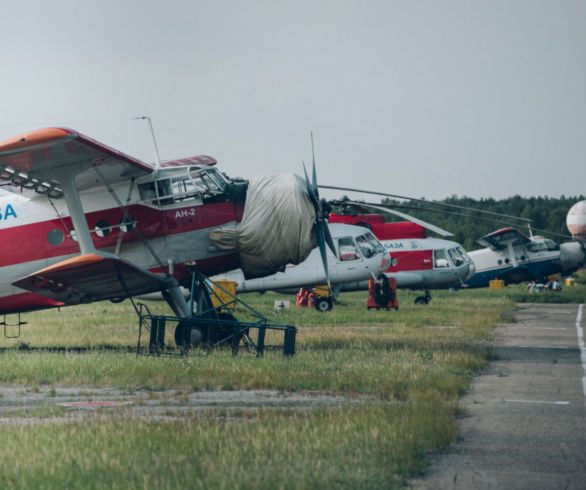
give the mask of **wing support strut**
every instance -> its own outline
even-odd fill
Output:
[[[85,215],[75,183],[75,175],[63,172],[57,180],[61,183],[63,190],[65,199],[75,231],[75,234],[79,244],[80,248],[82,254],[88,254],[97,253],[93,243]]]

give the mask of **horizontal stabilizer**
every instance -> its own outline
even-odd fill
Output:
[[[152,273],[129,263],[114,255],[84,254],[61,262],[36,272],[12,284],[17,287],[57,300],[70,305],[137,295],[163,290],[168,280],[165,276]]]

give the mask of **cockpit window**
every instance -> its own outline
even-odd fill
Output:
[[[165,168],[159,171],[156,182],[146,182],[138,186],[141,199],[145,201],[150,201],[154,204],[163,205],[192,200],[197,204],[201,204],[203,200],[216,198],[222,195],[227,182],[216,169],[193,167],[181,167],[179,168]]]
[[[549,251],[555,251],[559,250],[559,245],[552,240],[548,239],[545,239],[544,241],[546,246]]]
[[[376,246],[375,238],[371,235],[372,242],[369,238],[367,234],[356,237],[356,241],[361,251],[363,256],[368,259],[375,255],[377,252],[380,253]]]
[[[527,245],[527,249],[532,252],[541,252],[551,250],[558,250],[559,246],[551,240],[545,239],[546,240],[533,241]]]
[[[374,248],[377,253],[382,253],[386,252],[384,247],[380,242],[371,232],[366,232],[365,236],[368,241]]]
[[[360,256],[357,248],[352,238],[353,237],[342,237],[338,238],[338,242],[339,256],[341,261],[357,260]]]
[[[440,249],[438,250],[434,250],[434,267],[437,268],[447,268],[450,266],[449,261],[447,257],[446,251],[444,249]]]
[[[464,250],[461,246],[456,247],[456,248],[462,256],[465,263],[469,263],[473,261],[472,260],[469,256]]]
[[[458,267],[464,264],[464,259],[460,252],[459,252],[457,248],[453,248],[455,249],[450,249],[448,252],[453,263],[455,267]]]
[[[544,243],[540,242],[532,242],[527,245],[527,249],[532,252],[536,252],[548,250]]]

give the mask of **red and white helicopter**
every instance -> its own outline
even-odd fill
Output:
[[[449,240],[427,237],[426,227],[443,236],[451,236],[452,234],[420,220],[394,223],[386,222],[384,216],[379,214],[341,215],[330,213],[329,223],[343,223],[354,224],[370,229],[396,261],[385,272],[385,276],[396,279],[398,288],[413,289],[425,289],[425,295],[416,297],[415,302],[419,304],[426,304],[431,300],[430,289],[445,288],[453,286],[460,286],[474,275],[475,267],[471,259],[459,244]],[[341,291],[347,290],[364,289],[368,287],[367,282],[346,283],[340,286]]]
[[[327,245],[334,247],[325,219],[326,215],[318,194],[314,163],[312,183],[294,175],[256,178],[249,181],[229,178],[214,168],[216,161],[209,156],[199,156],[149,165],[70,129],[48,128],[30,132],[0,143],[0,179],[12,193],[0,197],[0,315],[105,300],[115,300],[160,291],[178,317],[189,317],[192,313],[180,289],[181,285],[190,287],[192,266],[207,276],[240,267],[247,277],[260,277],[283,269],[286,264],[302,262],[317,244],[324,257]],[[196,291],[197,309],[206,308],[205,297]]]

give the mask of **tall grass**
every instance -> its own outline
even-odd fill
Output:
[[[455,435],[451,421],[453,413],[437,403],[406,405],[376,403],[344,410],[304,412],[262,412],[255,419],[240,423],[193,419],[186,422],[150,422],[135,419],[131,424],[122,419],[97,420],[84,424],[1,427],[0,432],[5,442],[0,449],[0,483],[3,488],[224,488],[391,488],[400,485],[404,477],[422,468],[421,456],[429,449],[448,443]],[[451,426],[451,431],[445,432],[445,426]]]
[[[274,389],[286,391],[316,390],[351,396],[365,394],[364,403],[313,411],[261,410],[236,423],[220,416],[165,423],[107,415],[93,421],[63,425],[52,423],[50,413],[43,423],[30,426],[0,426],[0,481],[2,487],[35,488],[324,488],[387,488],[400,485],[404,478],[424,468],[426,452],[447,445],[457,437],[454,420],[459,395],[467,389],[472,373],[485,363],[491,330],[506,313],[516,306],[504,295],[446,291],[437,293],[429,306],[412,305],[415,296],[401,292],[399,312],[367,310],[365,293],[344,294],[332,312],[324,314],[310,309],[273,310],[273,303],[279,294],[247,295],[246,300],[272,318],[299,326],[297,354],[287,359],[278,352],[267,352],[262,359],[244,353],[235,357],[220,349],[209,354],[198,350],[182,358],[137,357],[129,351],[136,345],[137,321],[129,305],[100,304],[32,314],[21,339],[6,341],[0,356],[0,383],[16,385],[86,385],[158,390],[173,387],[189,391],[208,389]],[[77,347],[78,352],[45,351],[36,349]]]

